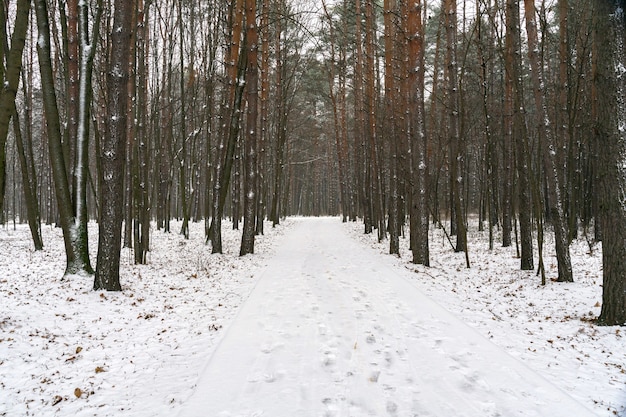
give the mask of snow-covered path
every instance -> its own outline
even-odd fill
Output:
[[[179,413],[180,417],[259,416],[274,417],[317,416],[414,416],[456,417],[521,416],[582,417],[594,415],[566,394],[496,346],[423,294],[404,277],[411,272],[395,269],[387,258],[349,239],[337,218],[301,219],[283,242],[275,257],[262,273],[257,285],[208,362],[192,395]]]

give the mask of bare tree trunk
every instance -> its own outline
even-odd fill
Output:
[[[386,229],[384,215],[384,206],[382,186],[382,166],[380,162],[383,149],[379,149],[376,112],[377,105],[376,98],[376,82],[377,76],[376,71],[377,65],[375,53],[375,17],[373,0],[365,0],[365,31],[364,35],[365,51],[364,73],[365,79],[365,116],[367,121],[365,130],[368,150],[366,154],[369,186],[367,189],[372,226],[377,228],[379,242],[386,238]]]
[[[276,108],[276,125],[275,132],[276,136],[274,170],[274,181],[270,214],[270,219],[274,227],[280,223],[281,203],[281,198],[288,193],[283,190],[285,163],[287,115],[285,87],[284,82],[286,82],[285,65],[283,61],[283,29],[282,20],[286,16],[280,16],[276,22],[275,34],[276,78],[275,92]],[[282,0],[277,3],[277,7],[282,6]]]
[[[411,238],[412,243],[413,263],[429,266],[429,257],[428,222],[429,214],[427,184],[427,167],[428,163],[426,155],[427,141],[425,119],[425,98],[424,94],[425,56],[424,44],[423,7],[421,0],[409,0],[407,23],[409,69],[410,113],[410,131],[412,160],[411,165],[412,202],[411,223],[415,225],[410,233],[416,233]]]
[[[47,4],[45,0],[36,0],[35,6],[39,33],[39,39],[37,46],[43,94],[50,160],[54,181],[54,185],[58,208],[61,227],[63,232],[67,261],[65,275],[84,273],[90,275],[94,273],[90,263],[86,234],[79,234],[76,229],[77,221],[74,213],[69,183],[66,170],[67,164],[62,143],[61,128],[54,83],[54,77],[51,58],[50,29],[48,18]]]
[[[532,235],[532,191],[530,181],[530,160],[524,98],[523,93],[523,85],[521,65],[521,56],[520,21],[519,8],[517,0],[507,0],[506,17],[506,49],[505,53],[506,77],[507,88],[511,88],[512,102],[511,109],[513,113],[510,127],[511,131],[507,132],[508,140],[515,144],[517,162],[518,184],[518,202],[521,244],[521,270],[530,270],[534,269]]]
[[[148,46],[146,25],[150,2],[145,5],[144,0],[137,0],[137,11],[136,34],[137,41],[136,50],[136,76],[137,84],[136,109],[137,128],[134,155],[136,175],[134,176],[133,197],[134,222],[133,244],[135,264],[146,264],[150,243],[150,216],[149,183],[150,159],[148,155],[146,106],[148,105],[148,71],[146,61],[148,54]]]
[[[457,71],[458,67],[456,47],[457,47],[457,5],[456,0],[444,0],[444,7],[446,30],[447,53],[446,58],[448,70],[447,89],[448,87],[449,136],[451,145],[450,164],[451,170],[450,177],[454,211],[454,220],[457,230],[456,252],[466,252],[466,263],[469,268],[468,250],[464,198],[464,180],[463,176],[464,160],[463,142],[461,138],[459,126],[460,115]]]
[[[343,142],[343,130],[340,105],[341,101],[341,92],[336,92],[334,86],[336,82],[337,75],[335,71],[337,59],[336,48],[336,40],[333,21],[327,7],[326,2],[322,0],[322,3],[329,28],[331,56],[330,57],[331,63],[328,67],[328,73],[329,89],[333,113],[333,122],[337,155],[340,195],[340,204],[342,216],[342,221],[346,223],[349,211],[347,184],[347,162],[343,151],[344,147]]]
[[[232,42],[229,53],[229,87],[226,104],[231,106],[227,115],[227,120],[223,134],[220,139],[218,159],[215,171],[212,220],[209,235],[212,246],[212,253],[222,253],[221,222],[231,177],[234,154],[240,128],[239,124],[243,99],[243,93],[245,84],[246,54],[240,54],[240,43],[243,14],[243,0],[236,0],[235,7],[232,14]]]
[[[393,68],[393,61],[395,54],[395,44],[396,36],[395,23],[393,17],[397,11],[396,0],[385,0],[384,5],[384,29],[385,51],[385,129],[389,140],[390,154],[388,162],[390,195],[389,196],[389,205],[388,226],[390,239],[389,248],[389,253],[400,255],[399,234],[400,223],[399,216],[399,185],[398,164],[399,140],[396,128],[397,122],[395,118],[395,90]]]
[[[114,5],[110,60],[107,70],[108,123],[101,149],[102,171],[100,182],[100,198],[101,216],[99,224],[99,240],[96,272],[93,290],[121,291],[119,275],[123,213],[123,188],[127,125],[127,85],[129,77],[130,40],[132,39],[132,14],[136,3],[132,0],[115,0]]]
[[[20,75],[22,67],[22,53],[24,48],[29,22],[29,15],[31,3],[29,0],[18,1],[13,34],[11,40],[11,47],[6,52],[6,73],[4,70],[4,58],[0,63],[1,71],[0,75],[3,80],[3,87],[0,93],[0,216],[2,216],[5,191],[6,187],[6,144],[11,118],[14,114],[15,110],[15,99],[19,83]],[[5,6],[3,3],[0,7],[0,19],[2,38],[6,37],[5,29],[7,20]],[[4,57],[5,45],[5,41],[0,46],[3,52],[0,58]]]
[[[598,102],[599,110],[596,126],[598,137],[602,139],[599,149],[599,177],[601,205],[600,206],[603,229],[603,301],[598,323],[602,325],[626,325],[626,239],[626,157],[626,133],[623,128],[626,122],[626,84],[623,64],[626,60],[626,52],[624,41],[626,37],[625,2],[621,0],[604,1],[596,0],[598,15],[595,31],[598,55],[596,80],[598,96],[603,98]]]
[[[258,148],[257,180],[258,200],[257,205],[256,234],[261,236],[264,232],[264,222],[267,212],[268,187],[267,182],[267,150],[269,134],[269,123],[268,116],[269,112],[270,78],[270,29],[269,25],[270,19],[270,0],[263,0],[262,4],[260,33],[261,31],[261,52],[260,81],[261,87],[260,108]]]
[[[511,234],[512,230],[512,212],[513,179],[514,175],[513,168],[514,146],[515,142],[514,117],[519,112],[519,108],[514,108],[514,94],[522,95],[521,91],[515,91],[517,85],[513,75],[513,60],[517,58],[514,53],[520,54],[519,50],[509,50],[513,45],[508,43],[513,41],[511,35],[508,31],[505,42],[505,88],[504,109],[505,113],[504,120],[505,137],[502,144],[503,148],[503,165],[502,208],[502,246],[507,247],[511,246],[512,242]],[[519,4],[517,0],[507,0],[507,6],[519,8]],[[508,13],[506,18],[509,19]],[[517,31],[519,34],[519,26]]]
[[[35,250],[39,250],[43,249],[43,242],[41,234],[41,221],[37,191],[37,178],[30,166],[26,151],[26,145],[22,133],[18,114],[16,111],[12,119],[17,150],[19,158],[22,177],[24,195],[27,212],[27,218],[33,241]],[[32,163],[32,147],[29,151]],[[30,146],[30,142],[27,144]]]
[[[67,96],[65,99],[66,107],[65,111],[66,117],[65,127],[62,132],[64,140],[65,154],[68,165],[68,176],[72,182],[71,196],[76,203],[76,194],[79,185],[77,182],[78,177],[74,172],[76,162],[79,157],[76,153],[77,152],[79,128],[80,87],[81,57],[80,44],[81,40],[80,27],[81,12],[78,0],[67,0],[67,11],[60,9],[61,26],[63,35],[63,46],[66,54],[65,71],[65,80]]]
[[[88,229],[87,184],[89,173],[89,145],[91,116],[93,64],[96,50],[96,43],[99,37],[100,20],[103,12],[102,1],[98,0],[97,5],[97,13],[93,25],[93,37],[89,32],[89,17],[90,13],[89,2],[83,1],[78,6],[79,66],[78,104],[78,118],[75,147],[74,180],[74,212],[76,216],[76,227],[78,235],[84,239],[81,243],[85,248],[88,257]]]
[[[356,45],[354,79],[354,95],[355,107],[354,111],[355,115],[354,139],[355,143],[354,150],[356,156],[355,161],[359,200],[364,223],[364,233],[369,234],[373,230],[370,194],[369,169],[370,164],[367,159],[368,140],[366,140],[366,127],[367,119],[365,106],[364,85],[364,65],[362,38],[362,29],[361,25],[362,19],[361,0],[355,0],[355,12],[356,16],[355,23],[355,41]]]
[[[560,180],[557,165],[556,144],[545,102],[545,90],[543,70],[539,57],[539,47],[535,12],[535,5],[533,0],[524,0],[528,41],[528,51],[531,67],[531,75],[534,93],[536,112],[536,118],[543,157],[543,161],[546,177],[548,197],[554,230],[558,265],[558,282],[573,282],[573,277],[569,249],[569,242],[564,212]]]
[[[244,152],[245,164],[244,199],[244,224],[240,252],[241,256],[254,253],[256,206],[258,193],[256,177],[257,163],[257,141],[258,135],[257,128],[258,106],[258,33],[256,21],[256,0],[246,0],[246,25],[247,29],[246,42],[246,51],[248,55],[247,66],[247,115],[245,148]]]
[[[484,205],[488,206],[489,220],[489,244],[490,250],[493,249],[493,236],[494,216],[492,214],[494,195],[497,195],[497,189],[498,165],[497,154],[495,150],[495,141],[489,106],[489,98],[488,75],[490,70],[483,42],[485,42],[482,14],[488,14],[488,9],[491,5],[491,1],[485,5],[485,9],[481,8],[481,2],[477,0],[475,7],[479,12],[477,22],[477,47],[480,69],[482,107],[484,120],[484,132],[486,144],[485,154],[487,175],[483,182],[487,183],[485,196],[481,199],[483,206],[480,210],[480,227],[482,227],[482,220]],[[505,124],[509,130],[511,124],[512,100],[511,96],[512,92],[512,88],[505,88]],[[504,152],[511,154],[510,137],[505,142],[506,147]],[[510,184],[504,184],[504,190],[510,190]]]
[[[179,150],[177,149],[178,158],[177,159],[179,171],[179,187],[181,198],[182,223],[180,233],[185,239],[189,239],[189,218],[187,184],[188,181],[187,176],[188,165],[187,154],[187,131],[186,127],[187,119],[187,115],[185,85],[185,76],[184,47],[184,21],[182,11],[182,0],[178,0],[179,33],[180,77],[180,93],[181,109],[180,134],[181,146]]]

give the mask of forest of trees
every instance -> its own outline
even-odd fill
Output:
[[[29,223],[35,249],[42,249],[41,224],[54,224],[62,227],[67,257],[66,273],[95,276],[94,289],[119,290],[119,256],[122,245],[133,249],[135,263],[145,263],[153,231],[170,232],[172,218],[180,221],[182,238],[189,238],[189,222],[204,222],[208,251],[222,253],[222,218],[230,217],[234,228],[242,228],[241,256],[254,252],[254,236],[262,233],[265,218],[275,225],[286,215],[341,215],[344,221],[363,220],[365,234],[377,232],[379,240],[388,240],[390,253],[400,255],[399,237],[409,236],[412,262],[429,266],[428,229],[444,228],[453,250],[464,253],[467,267],[472,266],[466,231],[472,223],[487,232],[490,245],[516,246],[521,269],[538,271],[544,284],[543,233],[554,233],[560,282],[574,281],[568,246],[574,238],[603,243],[604,273],[602,324],[626,324],[626,109],[625,105],[624,0],[322,0],[318,2],[292,0],[4,0],[0,8],[3,89],[0,95],[0,212],[2,224]],[[87,227],[89,219],[99,223],[97,266],[90,265]]]

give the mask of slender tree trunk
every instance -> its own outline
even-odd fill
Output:
[[[375,73],[376,67],[374,47],[374,14],[372,0],[363,0],[365,4],[364,23],[365,29],[363,38],[365,47],[363,65],[363,71],[365,88],[364,103],[364,137],[365,143],[366,185],[365,189],[367,204],[366,209],[369,213],[371,227],[376,227],[378,231],[378,240],[382,241],[386,236],[385,223],[382,216],[383,210],[381,191],[381,170],[379,166],[379,156],[380,152],[378,148],[376,116],[376,78]]]
[[[185,239],[189,239],[189,216],[187,186],[187,172],[188,168],[187,151],[187,128],[186,130],[187,117],[185,79],[184,42],[184,21],[182,11],[182,0],[178,0],[179,36],[179,54],[181,74],[180,77],[181,123],[180,121],[181,130],[180,136],[181,142],[181,146],[177,160],[179,167],[179,178],[180,182],[179,187],[181,198],[182,223],[180,233]]]
[[[483,181],[486,191],[481,199],[482,205],[480,212],[480,218],[479,227],[482,227],[483,214],[487,210],[489,215],[489,238],[490,250],[493,249],[493,231],[492,200],[492,196],[497,193],[497,185],[498,163],[495,148],[492,122],[489,107],[489,97],[488,76],[490,69],[488,66],[488,61],[483,44],[486,40],[484,36],[483,20],[482,16],[489,11],[481,9],[481,2],[477,0],[475,6],[479,12],[477,24],[477,47],[480,69],[482,107],[484,120],[484,132],[486,144],[485,150],[486,166],[486,175]],[[511,118],[509,115],[512,110],[512,100],[505,98],[505,118],[507,122]],[[505,95],[510,96],[510,88],[505,88]],[[490,2],[484,8],[490,7]],[[510,129],[510,123],[506,126]],[[489,209],[485,210],[485,205]],[[504,188],[508,188],[506,184]]]
[[[325,0],[321,0],[329,27],[331,56],[330,57],[331,63],[328,67],[328,72],[329,90],[333,113],[333,121],[338,167],[339,182],[340,194],[339,193],[342,217],[342,221],[346,222],[349,214],[349,210],[347,184],[347,162],[343,153],[343,139],[342,135],[343,129],[341,115],[340,104],[341,100],[340,93],[335,91],[335,86],[337,75],[335,71],[337,61],[336,44],[337,41],[332,18],[328,10]]]
[[[121,291],[119,276],[123,213],[123,187],[127,126],[127,86],[129,75],[130,41],[132,37],[132,16],[135,5],[134,0],[115,0],[111,33],[111,52],[107,70],[108,121],[101,152],[102,170],[100,181],[100,198],[101,216],[99,224],[99,240],[96,273],[94,283],[94,290]]]
[[[534,0],[524,0],[528,41],[528,51],[531,67],[531,75],[534,92],[536,115],[544,167],[546,175],[547,193],[554,230],[558,267],[558,282],[573,282],[573,277],[569,249],[569,242],[564,212],[561,187],[557,164],[557,152],[555,139],[545,101],[545,90],[543,70],[539,57],[539,47],[536,23],[536,15]]]
[[[133,240],[134,258],[136,264],[146,264],[149,245],[150,224],[149,183],[150,159],[148,155],[148,136],[146,132],[147,127],[146,110],[148,103],[148,85],[147,81],[148,75],[146,60],[148,53],[148,47],[146,23],[150,3],[145,4],[143,0],[137,0],[137,9],[136,36],[137,40],[136,51],[136,78],[137,82],[136,111],[137,126],[136,131],[137,137],[135,143],[135,171],[133,191],[133,208],[134,212],[133,221],[134,225]]]
[[[506,21],[507,29],[505,43],[505,63],[504,122],[505,137],[503,139],[503,168],[502,173],[503,179],[501,199],[502,205],[502,247],[509,247],[512,243],[511,234],[512,230],[513,198],[513,180],[514,176],[513,161],[514,156],[517,156],[519,165],[519,152],[514,152],[516,135],[521,132],[515,130],[515,118],[520,109],[515,107],[515,94],[523,98],[522,90],[517,91],[517,81],[513,70],[514,60],[518,59],[520,50],[513,47],[514,36],[519,37],[519,26],[510,28],[512,21],[511,13],[516,13],[519,18],[519,0],[507,0],[506,11]],[[514,6],[516,10],[512,10]],[[521,209],[519,208],[522,217]]]
[[[123,247],[128,248],[133,248],[133,244],[136,237],[136,231],[134,219],[137,205],[135,189],[135,181],[138,174],[137,129],[137,115],[138,107],[135,99],[138,90],[136,81],[137,79],[136,39],[134,30],[131,35],[129,59],[129,81],[127,84],[127,92],[128,96],[127,105],[127,115],[129,122],[127,125],[127,134],[125,172],[124,189],[125,187],[124,210],[124,216]],[[137,7],[132,8],[131,27],[136,28],[137,24]]]
[[[285,163],[287,117],[286,98],[284,81],[286,81],[285,66],[283,61],[282,34],[283,30],[282,23],[283,16],[277,18],[275,32],[276,80],[275,90],[276,110],[276,126],[275,131],[276,137],[274,169],[274,180],[270,216],[273,226],[280,224],[281,199],[286,192],[283,192],[284,173]]]
[[[373,230],[370,194],[369,169],[370,165],[367,159],[369,141],[365,139],[366,137],[366,116],[364,86],[364,73],[365,67],[363,54],[362,35],[362,19],[361,0],[355,0],[355,41],[356,45],[354,79],[355,122],[354,137],[355,144],[354,148],[356,163],[356,176],[357,176],[360,210],[363,214],[364,226],[364,231],[367,235]]]
[[[424,87],[425,65],[424,35],[423,18],[423,6],[421,0],[409,0],[408,15],[407,23],[409,72],[410,109],[410,131],[412,160],[411,164],[412,202],[411,221],[415,226],[411,228],[413,236],[411,238],[412,243],[413,263],[429,266],[429,248],[428,231],[429,225],[428,220],[429,216],[427,182],[427,166],[428,162],[426,157],[427,141],[425,121],[425,102]]]
[[[258,105],[258,33],[256,21],[256,0],[246,0],[246,25],[247,29],[246,46],[248,56],[247,65],[247,96],[248,100],[245,148],[244,152],[245,162],[244,203],[244,224],[240,252],[241,256],[254,253],[256,206],[258,193],[256,176],[257,164],[257,140],[258,136],[257,129]]]
[[[457,0],[444,0],[444,7],[446,27],[447,57],[446,55],[448,80],[447,85],[448,90],[449,134],[451,146],[450,164],[451,170],[450,177],[454,211],[454,220],[457,230],[456,252],[468,252],[464,199],[464,187],[463,170],[465,165],[464,160],[463,142],[461,137],[459,125],[460,116],[459,101],[459,90],[457,73],[458,67],[456,47],[457,47]],[[469,267],[469,259],[466,255],[467,267]]]
[[[213,215],[209,233],[212,247],[212,253],[222,253],[221,222],[224,212],[224,208],[230,182],[236,144],[239,134],[241,113],[245,83],[245,77],[247,54],[240,54],[240,43],[243,14],[243,0],[237,0],[232,15],[232,43],[229,53],[229,89],[226,101],[230,107],[224,132],[220,140],[218,161],[216,165],[213,201]]]
[[[35,6],[40,39],[37,43],[37,49],[40,66],[40,71],[50,159],[59,214],[59,221],[63,232],[66,254],[66,276],[80,273],[93,274],[93,270],[90,264],[86,235],[77,233],[77,220],[75,216],[66,169],[67,163],[64,155],[59,114],[58,110],[51,57],[50,31],[47,6],[46,0],[36,0]]]
[[[523,88],[521,60],[520,18],[518,0],[507,0],[506,17],[506,48],[505,55],[507,88],[511,89],[512,110],[511,131],[507,134],[508,140],[515,144],[517,162],[516,164],[518,176],[518,203],[520,230],[521,252],[521,270],[530,270],[534,269],[532,235],[532,190],[530,180],[530,160]]]
[[[390,195],[389,196],[389,207],[388,226],[390,239],[389,248],[389,253],[400,255],[399,234],[400,221],[399,218],[398,154],[399,148],[396,127],[397,122],[394,116],[395,96],[395,90],[393,68],[393,61],[395,54],[395,50],[394,46],[396,38],[393,16],[397,11],[395,0],[385,0],[384,5],[384,29],[385,51],[385,131],[386,129],[390,150],[390,154],[388,162]]]
[[[89,263],[88,246],[88,229],[87,182],[89,175],[89,147],[91,114],[93,65],[96,49],[96,42],[99,38],[100,19],[102,15],[102,1],[98,0],[97,5],[97,14],[93,24],[93,37],[89,32],[89,19],[90,11],[88,1],[79,2],[78,9],[79,63],[78,108],[78,118],[75,147],[74,180],[74,213],[76,217],[76,231],[81,241],[79,246],[84,247],[86,262]]]
[[[268,189],[266,176],[267,168],[267,150],[269,134],[269,123],[268,116],[269,112],[270,78],[270,29],[269,25],[270,19],[270,0],[263,0],[262,4],[261,21],[261,55],[260,78],[261,89],[260,106],[260,118],[258,148],[257,182],[258,198],[257,209],[256,232],[258,236],[264,234],[264,222],[266,214],[267,196]]]
[[[68,161],[68,176],[72,182],[71,195],[75,204],[77,200],[76,195],[79,186],[77,182],[79,178],[74,171],[76,162],[79,157],[76,153],[79,140],[78,136],[79,132],[80,93],[81,62],[80,37],[81,25],[80,21],[82,12],[80,9],[81,5],[78,0],[67,0],[67,11],[59,9],[63,36],[63,45],[66,56],[65,71],[67,97],[65,99],[66,107],[65,111],[66,117],[65,125],[62,132],[63,134],[66,160]]]
[[[6,146],[11,117],[15,114],[15,99],[19,83],[20,75],[22,68],[22,56],[29,24],[29,15],[31,3],[29,0],[20,0],[17,4],[17,9],[15,17],[15,23],[10,48],[7,52],[6,61],[6,71],[4,71],[4,60],[0,61],[1,75],[3,79],[3,87],[0,92],[0,216],[2,216],[5,191],[6,187]],[[0,7],[0,20],[2,35],[5,39],[5,30],[7,19],[4,3]],[[3,42],[0,46],[3,52],[5,49],[5,43]],[[4,57],[4,52],[0,57]]]
[[[624,78],[626,57],[626,49],[624,43],[626,36],[626,2],[622,0],[595,0],[598,14],[596,31],[598,56],[596,81],[598,95],[603,98],[599,102],[599,111],[596,126],[598,136],[602,141],[599,147],[599,178],[601,203],[600,212],[603,230],[603,301],[598,323],[604,325],[626,325],[626,241],[624,237],[626,233],[626,133],[623,128],[626,123],[626,82]]]
[[[25,142],[22,133],[18,114],[16,111],[12,119],[17,151],[19,158],[22,177],[24,196],[27,212],[27,219],[31,233],[35,250],[43,250],[43,242],[41,234],[41,221],[37,191],[37,179],[30,168],[27,156]],[[29,149],[30,156],[32,159],[32,149]]]

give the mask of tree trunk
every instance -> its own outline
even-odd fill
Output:
[[[459,90],[457,73],[458,67],[456,50],[457,46],[457,0],[444,0],[447,50],[446,58],[448,79],[447,84],[448,91],[449,135],[451,147],[450,162],[451,173],[450,178],[454,212],[454,220],[457,230],[456,251],[468,253],[464,198],[464,180],[463,176],[464,162],[464,144],[461,137],[459,125],[460,116],[459,101]],[[467,268],[470,260],[466,259]]]
[[[94,290],[121,291],[119,275],[123,213],[123,193],[124,167],[127,135],[127,86],[129,75],[130,41],[132,37],[132,16],[135,5],[133,0],[114,0],[113,25],[111,29],[111,51],[107,71],[108,122],[101,149],[102,173],[100,180],[100,201],[101,213],[99,225],[99,238],[96,274],[94,284]]]
[[[102,0],[98,1],[97,15],[93,23],[93,37],[89,33],[89,2],[83,1],[78,4],[79,63],[78,106],[78,115],[75,147],[74,180],[74,213],[76,217],[76,231],[82,242],[79,243],[84,249],[87,262],[89,262],[88,247],[88,231],[87,182],[89,175],[89,145],[91,116],[93,64],[96,50],[96,42],[99,38],[100,19],[102,15]]]
[[[276,108],[276,137],[273,186],[270,216],[273,226],[280,224],[281,199],[283,192],[282,188],[283,182],[285,158],[287,113],[285,87],[282,83],[286,80],[285,68],[283,60],[282,36],[282,19],[285,17],[279,17],[276,22],[275,34],[276,78],[275,92]]]
[[[246,25],[247,29],[246,44],[248,57],[247,64],[247,111],[246,136],[244,153],[245,163],[244,202],[244,224],[240,252],[240,256],[254,253],[256,206],[258,193],[256,177],[257,163],[257,140],[258,136],[257,129],[258,103],[258,33],[256,21],[256,0],[246,0]]]
[[[135,171],[133,191],[134,229],[133,245],[135,264],[143,264],[147,263],[147,253],[149,249],[150,222],[149,181],[150,159],[148,155],[148,143],[146,109],[148,103],[148,72],[146,62],[148,45],[146,25],[148,10],[150,3],[144,4],[144,0],[137,0],[137,28],[136,35],[137,41],[136,78],[138,87],[136,101],[136,117],[138,122],[136,131],[137,137],[135,144]]]
[[[515,145],[516,152],[518,180],[518,203],[520,230],[521,252],[521,270],[534,270],[532,235],[532,190],[530,182],[530,160],[523,88],[523,83],[521,65],[521,50],[519,5],[517,0],[507,0],[506,13],[506,37],[505,54],[506,75],[505,80],[507,88],[511,90],[512,110],[510,130],[507,134],[507,139]]]
[[[1,65],[2,69],[3,87],[0,93],[0,217],[3,212],[5,190],[6,188],[6,146],[11,117],[15,114],[15,100],[19,82],[22,65],[22,56],[29,24],[29,15],[31,4],[29,0],[18,1],[14,27],[10,48],[7,52],[6,61],[6,73],[4,70],[4,59]],[[0,7],[0,19],[2,34],[5,38],[5,30],[7,19],[5,7],[3,3]],[[6,50],[4,42],[0,47],[2,51]]]
[[[393,61],[395,54],[395,46],[396,35],[393,17],[396,12],[396,0],[384,0],[384,29],[385,51],[385,131],[386,129],[390,150],[390,154],[388,163],[389,175],[389,184],[390,192],[388,206],[389,204],[388,226],[390,239],[389,244],[389,254],[400,255],[399,234],[400,223],[399,218],[398,154],[399,148],[399,140],[396,128],[397,121],[394,116],[395,96],[395,92],[393,68]]]
[[[93,270],[90,264],[86,233],[77,233],[77,220],[74,213],[68,178],[66,169],[67,163],[63,150],[60,121],[54,84],[54,77],[51,58],[50,31],[47,6],[46,0],[37,0],[35,4],[39,37],[37,44],[37,49],[40,66],[40,71],[50,159],[59,214],[59,221],[63,232],[66,254],[66,276],[80,273],[93,274]]]
[[[545,101],[545,88],[543,70],[539,57],[539,47],[535,12],[535,5],[533,0],[524,0],[527,32],[528,38],[528,51],[531,67],[531,77],[534,91],[536,120],[539,131],[539,136],[544,168],[546,176],[547,193],[554,230],[558,267],[558,282],[573,282],[573,277],[569,249],[569,242],[566,221],[564,213],[561,187],[557,164],[557,152],[555,139]]]
[[[65,100],[66,106],[65,112],[66,120],[63,133],[66,159],[69,164],[66,168],[68,169],[68,176],[72,182],[71,195],[76,206],[77,200],[76,196],[79,177],[75,172],[77,159],[82,157],[77,154],[79,129],[81,82],[80,78],[82,69],[80,43],[82,42],[81,35],[81,7],[87,7],[84,3],[77,0],[67,0],[67,12],[61,8],[60,13],[62,29],[66,35],[63,40],[63,45],[66,53],[65,78],[67,96]]]
[[[187,154],[187,131],[186,127],[187,119],[185,80],[184,43],[184,21],[182,13],[182,0],[178,0],[179,36],[179,51],[180,67],[181,71],[180,76],[181,122],[180,123],[181,128],[180,135],[181,145],[177,160],[179,167],[179,187],[181,198],[182,223],[180,233],[185,239],[189,239],[189,217],[187,185],[188,181],[187,176],[188,165]]]
[[[333,19],[329,12],[325,1],[322,0],[323,9],[329,26],[330,46],[331,51],[330,56],[331,63],[328,67],[328,72],[329,92],[332,106],[333,116],[333,124],[338,165],[339,187],[339,194],[342,217],[342,221],[346,223],[349,212],[349,208],[347,184],[347,159],[343,152],[344,148],[343,129],[340,104],[342,99],[341,95],[341,81],[337,80],[337,75],[335,72],[336,64],[338,62],[336,50],[336,40]],[[340,83],[339,92],[336,92],[334,86],[337,81]]]
[[[624,78],[626,57],[624,42],[626,36],[625,5],[624,0],[595,0],[598,10],[597,26],[595,30],[598,54],[596,83],[599,100],[599,112],[596,126],[598,137],[602,142],[599,147],[599,156],[600,212],[603,229],[603,303],[598,323],[604,325],[626,325],[626,241],[624,237],[626,233],[626,133],[623,127],[626,122],[626,82]]]
[[[429,266],[429,259],[428,222],[429,214],[427,184],[427,160],[426,156],[427,142],[425,120],[425,107],[424,84],[425,65],[424,60],[425,55],[424,46],[423,8],[421,0],[410,0],[408,6],[407,24],[409,73],[409,81],[410,101],[409,120],[411,145],[411,174],[410,183],[412,184],[411,197],[413,209],[411,211],[411,222],[414,226],[411,230],[411,239],[412,245],[413,263]]]
[[[269,123],[268,116],[269,112],[270,80],[270,29],[269,25],[270,19],[270,0],[263,0],[262,4],[261,19],[261,50],[260,83],[261,93],[259,110],[260,114],[258,130],[259,134],[258,142],[257,181],[258,198],[257,207],[256,234],[261,236],[264,232],[264,222],[266,214],[267,198],[267,193],[268,189],[266,176],[267,170],[267,150],[269,134]]]
[[[12,120],[17,150],[19,158],[22,177],[24,196],[27,212],[27,219],[34,245],[35,250],[43,250],[43,242],[41,234],[41,221],[37,191],[37,179],[30,167],[29,160],[26,153],[26,148],[22,134],[18,113],[15,112]],[[29,153],[32,159],[32,149],[29,149]]]
[[[245,78],[247,54],[240,54],[240,42],[243,14],[243,0],[236,0],[235,8],[232,12],[232,44],[229,51],[229,84],[228,94],[225,99],[228,106],[232,106],[227,113],[227,122],[218,148],[218,162],[215,167],[212,221],[209,234],[212,247],[212,253],[222,253],[221,222],[231,177],[234,154],[239,134],[241,113],[245,83]]]

